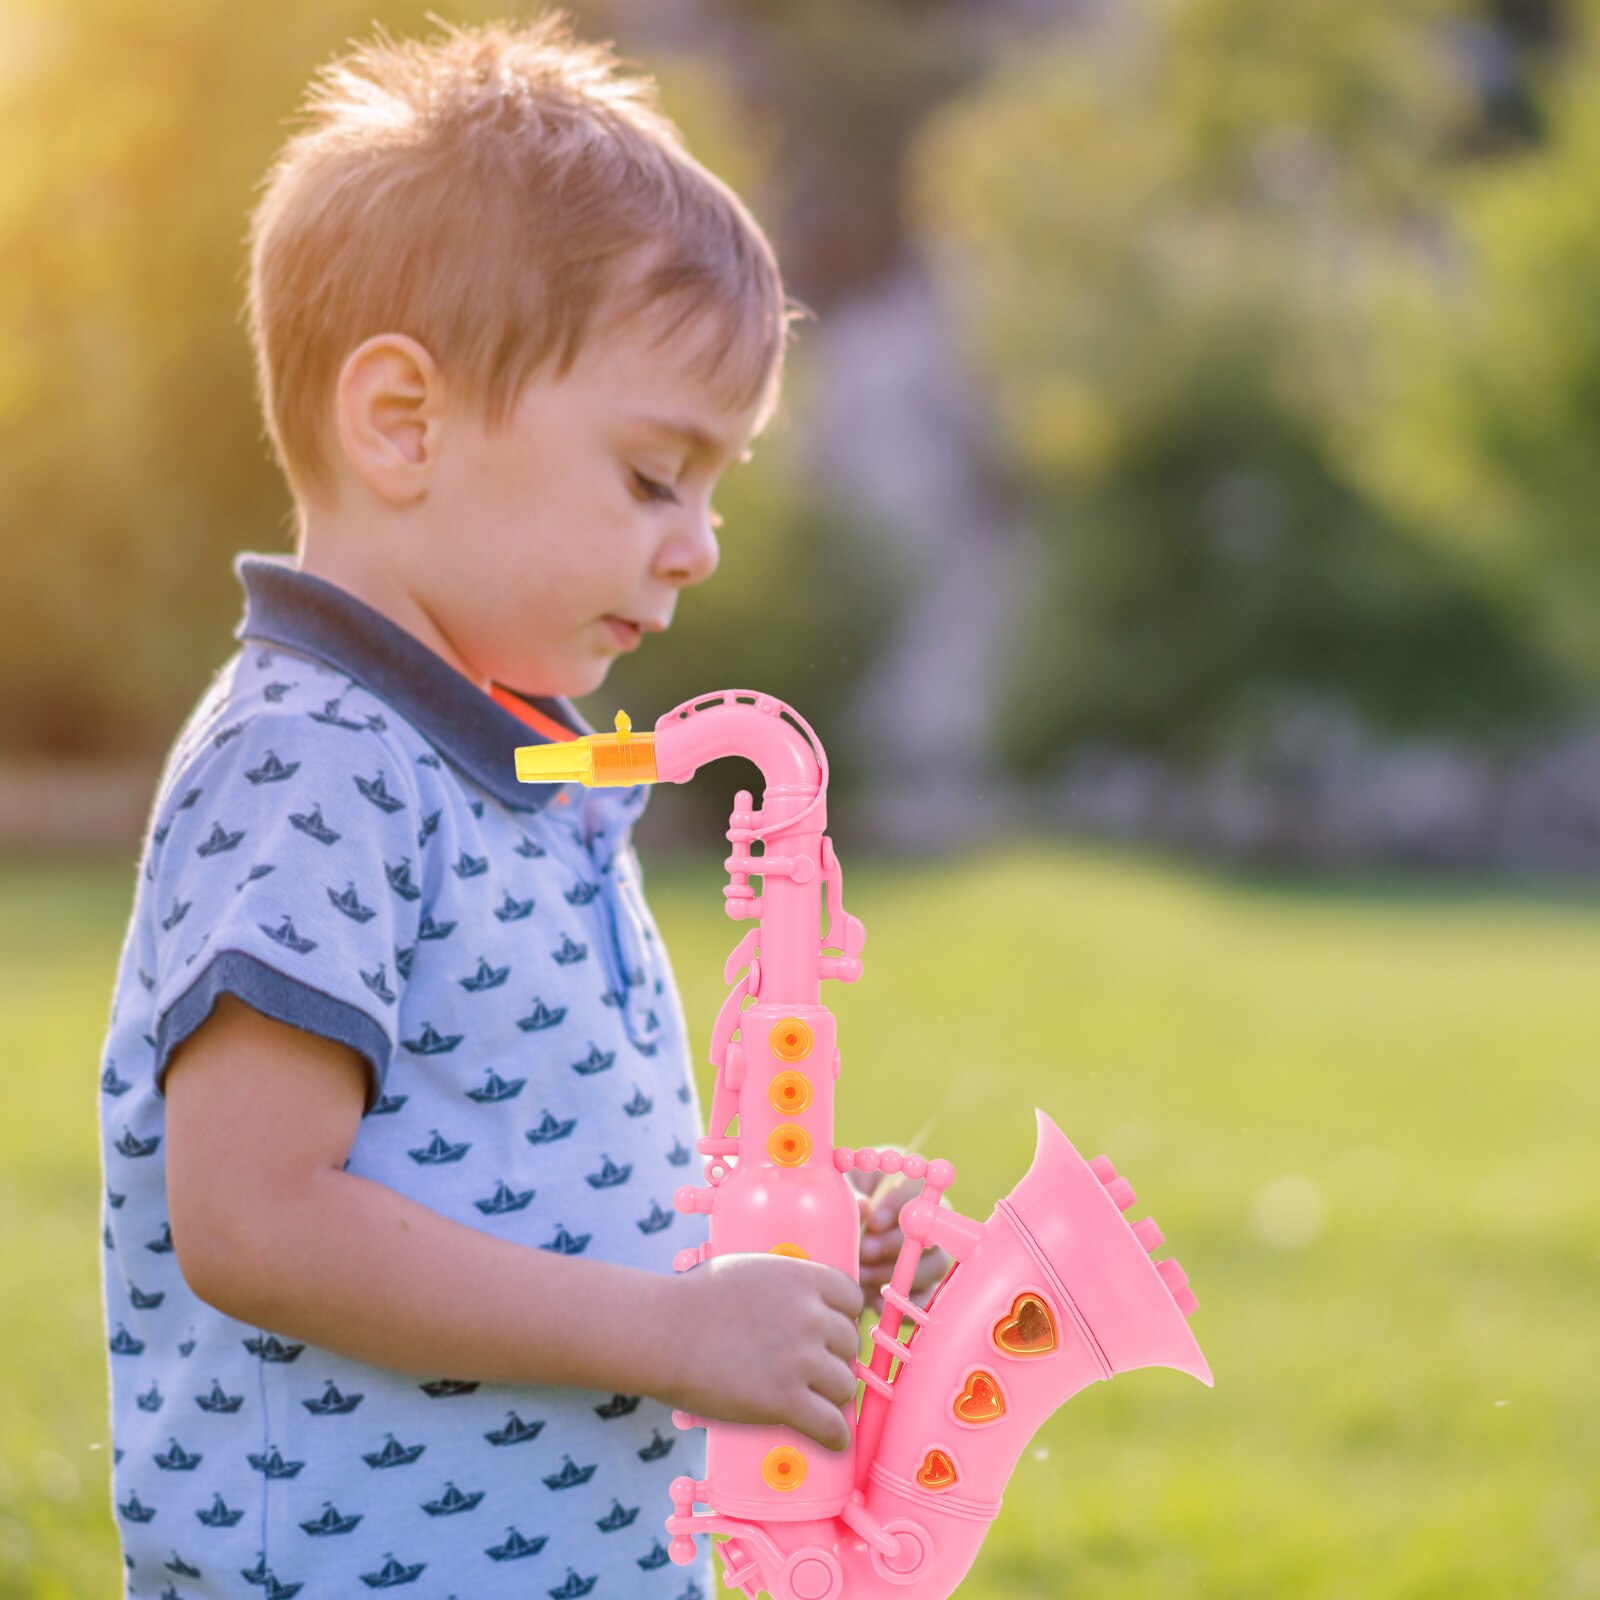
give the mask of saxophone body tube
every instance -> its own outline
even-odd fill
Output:
[[[843,908],[842,871],[825,832],[828,765],[820,742],[796,712],[769,696],[732,690],[683,703],[640,737],[620,712],[615,734],[517,750],[517,774],[527,781],[685,782],[705,763],[733,754],[755,761],[765,780],[760,808],[741,790],[729,819],[725,911],[748,928],[725,964],[729,992],[713,1027],[709,1057],[717,1073],[703,1153],[706,1181],[677,1191],[677,1209],[710,1216],[708,1243],[679,1253],[678,1271],[727,1252],[768,1252],[821,1261],[856,1277],[860,1229],[849,1169],[903,1171],[925,1186],[900,1212],[905,1243],[886,1291],[859,1406],[844,1408],[852,1444],[835,1453],[788,1429],[673,1415],[678,1427],[707,1427],[707,1476],[673,1482],[670,1558],[690,1562],[698,1535],[720,1535],[725,1584],[753,1600],[854,1600],[949,1596],[972,1566],[1021,1452],[1043,1421],[1086,1384],[1144,1366],[1167,1365],[1211,1383],[1210,1370],[1186,1323],[1197,1304],[1177,1261],[1151,1259],[1164,1238],[1151,1217],[1127,1220],[1135,1192],[1104,1155],[1086,1163],[1046,1113],[1036,1111],[1037,1147],[1029,1171],[982,1225],[942,1204],[955,1172],[947,1161],[834,1145],[834,1110],[841,1065],[833,1014],[822,1001],[823,980],[857,981],[866,930]],[[956,1262],[925,1308],[908,1298],[917,1261],[926,1244],[942,1245]]]

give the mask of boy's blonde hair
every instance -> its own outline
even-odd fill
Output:
[[[733,410],[759,403],[762,427],[776,404],[790,310],[770,243],[739,198],[690,156],[676,128],[659,109],[653,79],[623,76],[609,45],[575,41],[569,15],[555,11],[526,24],[454,28],[429,41],[394,41],[383,33],[320,70],[306,94],[303,127],[283,146],[252,218],[248,312],[266,426],[296,498],[332,500],[335,484],[327,439],[336,378],[349,351],[377,332],[408,333],[428,349],[453,387],[492,428],[504,421],[524,383],[544,371],[565,375],[588,339],[647,311],[665,312],[657,344],[703,312],[711,338],[699,338],[694,369]]]

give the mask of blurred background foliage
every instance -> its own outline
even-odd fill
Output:
[[[914,261],[928,265],[984,425],[971,463],[988,495],[1024,520],[1038,555],[996,710],[1006,762],[1025,778],[1086,737],[1182,759],[1227,747],[1298,699],[1332,700],[1377,728],[1488,742],[1575,715],[1600,682],[1600,550],[1594,509],[1600,482],[1600,59],[1588,0],[1349,0],[1335,7],[1248,0],[1144,0],[1138,5],[912,0],[765,6],[739,0],[579,3],[579,27],[648,65],[696,152],[751,199],[814,321],[800,326],[784,415],[724,491],[725,555],[719,582],[688,598],[683,627],[618,669],[601,699],[670,703],[657,686],[755,680],[830,718],[871,674],[906,584],[868,514],[814,465],[806,439],[831,398],[808,351],[840,310]],[[10,137],[0,165],[0,484],[6,568],[0,595],[0,755],[149,755],[159,751],[228,647],[239,606],[228,558],[239,548],[287,549],[293,515],[258,422],[241,311],[246,210],[310,71],[375,21],[371,0],[290,0],[249,18],[219,0],[13,0],[0,25],[0,106]],[[428,6],[394,0],[376,16],[393,32],[426,31]],[[505,14],[465,5],[452,21]]]

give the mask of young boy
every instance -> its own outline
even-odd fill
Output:
[[[523,788],[514,781],[514,746],[590,732],[567,698],[596,689],[616,655],[670,624],[680,591],[711,576],[718,558],[711,490],[772,414],[788,317],[771,248],[739,200],[690,158],[640,81],[550,16],[528,27],[453,31],[426,45],[379,40],[326,70],[270,176],[254,220],[250,309],[267,424],[298,504],[297,559],[242,558],[242,639],[175,743],[156,800],[118,982],[101,1086],[115,1503],[131,1595],[343,1598],[392,1585],[426,1597],[708,1595],[710,1566],[671,1567],[662,1525],[674,1476],[704,1474],[704,1434],[675,1430],[669,1411],[790,1426],[828,1448],[845,1445],[862,1290],[840,1270],[779,1257],[732,1256],[674,1275],[673,1256],[705,1239],[706,1219],[674,1213],[701,1128],[678,993],[642,893],[630,833],[645,791]],[[877,1222],[863,1247],[863,1282],[880,1286],[900,1236]],[[918,1285],[927,1289],[948,1263],[928,1255]]]

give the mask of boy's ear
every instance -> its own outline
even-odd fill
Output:
[[[353,469],[375,495],[396,505],[413,501],[426,492],[437,460],[444,378],[427,348],[407,335],[387,333],[370,337],[348,355],[341,370],[336,391],[337,428],[341,446]]]

